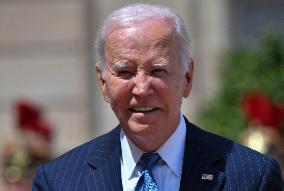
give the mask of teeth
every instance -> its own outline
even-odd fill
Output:
[[[156,109],[153,107],[136,107],[138,108],[133,108],[134,111],[143,112],[150,111]]]

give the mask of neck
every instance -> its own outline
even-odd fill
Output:
[[[175,131],[178,127],[178,123],[176,126],[175,124],[175,128],[171,128],[167,130],[169,131],[165,131],[159,134],[154,134],[140,135],[142,134],[136,135],[128,135],[126,132],[126,136],[140,149],[145,152],[154,152],[160,148],[169,138]]]

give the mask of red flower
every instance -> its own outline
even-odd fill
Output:
[[[52,131],[45,119],[42,116],[42,114],[40,108],[36,105],[26,101],[21,101],[16,104],[17,123],[17,127],[24,131],[31,131],[37,134],[42,136],[46,140],[50,141],[52,136]]]
[[[21,101],[16,104],[16,108],[17,122],[18,127],[24,129],[28,127],[29,125],[30,124],[40,119],[41,117],[41,112],[39,108],[33,104],[30,103],[26,101]]]
[[[261,93],[259,92],[255,92],[244,97],[242,101],[241,105],[245,113],[247,119],[249,123],[259,123],[263,126],[267,126],[276,129],[280,129],[284,121],[284,109],[283,105],[278,105],[274,103],[267,97]]]

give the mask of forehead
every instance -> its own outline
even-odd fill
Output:
[[[144,49],[148,50],[152,48],[162,48],[167,47],[176,43],[174,36],[174,25],[170,22],[155,20],[153,21],[145,21],[141,23],[134,24],[126,28],[119,28],[111,32],[107,37],[106,42],[105,51],[111,51],[116,50],[118,51],[122,49],[127,49],[131,50]]]

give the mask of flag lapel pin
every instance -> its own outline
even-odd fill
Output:
[[[211,174],[202,174],[201,179],[204,180],[211,180],[209,181],[213,180],[214,176]]]

